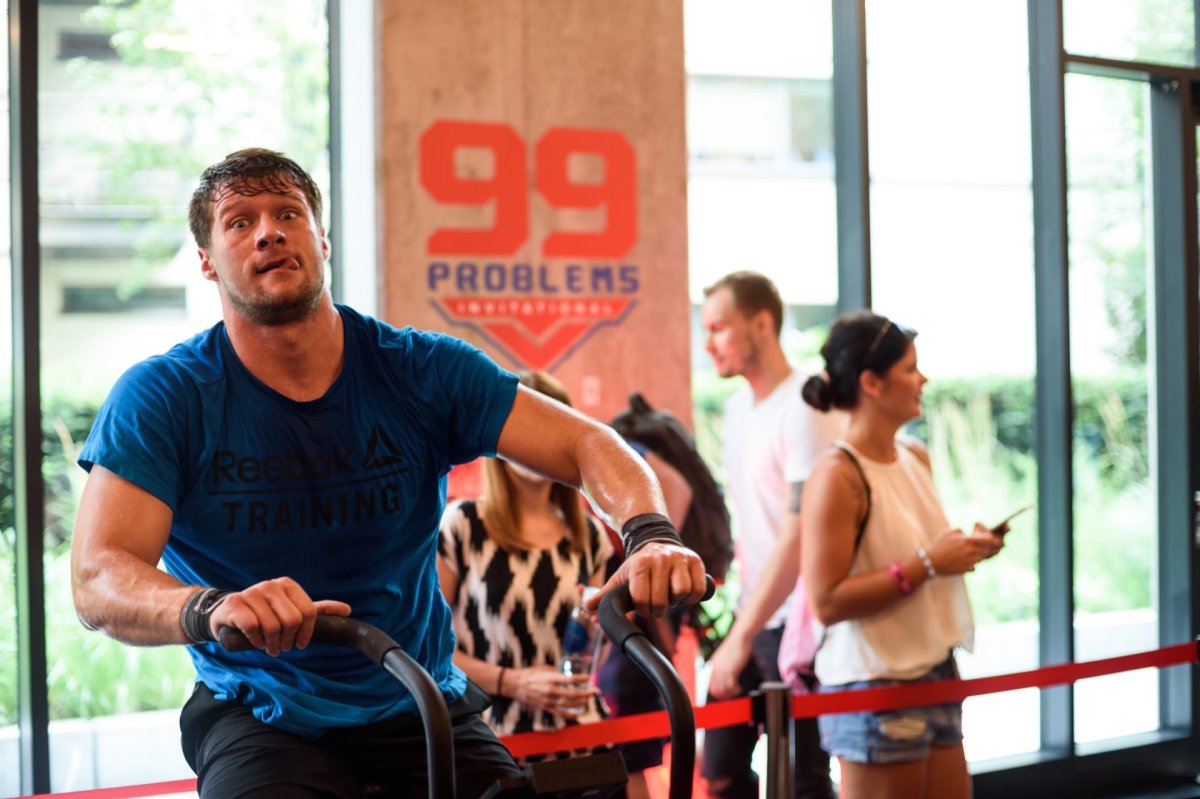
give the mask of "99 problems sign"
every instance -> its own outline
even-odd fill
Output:
[[[473,329],[521,367],[551,370],[602,327],[619,324],[635,305],[640,286],[638,265],[624,260],[637,240],[637,183],[635,149],[618,130],[554,127],[538,138],[528,158],[526,141],[508,124],[439,119],[419,139],[420,185],[440,204],[466,206],[491,206],[492,225],[484,228],[436,227],[426,238],[426,282],[432,303],[449,324]],[[538,260],[515,258],[531,242],[529,175],[531,159],[535,195],[553,209],[597,211],[602,223],[598,230],[551,230],[534,245]],[[598,182],[572,179],[571,158],[588,157],[600,161],[602,177]],[[459,154],[466,149],[484,153],[492,165],[489,173],[477,176],[459,167]]]
[[[683,4],[681,0],[606,0],[602,2],[547,0],[489,0],[485,2],[394,0],[378,4],[379,142],[380,315],[391,323],[449,332],[483,348],[506,368],[551,370],[583,412],[606,420],[625,406],[628,394],[636,390],[688,421],[691,417],[687,259],[687,155],[684,112]]]

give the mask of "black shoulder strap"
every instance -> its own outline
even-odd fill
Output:
[[[865,495],[867,507],[859,526],[855,541],[855,552],[859,548],[871,510],[871,491],[869,483],[858,459],[849,446],[841,443],[835,443],[833,446],[845,454],[861,478]]]

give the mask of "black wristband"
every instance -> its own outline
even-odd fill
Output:
[[[188,599],[181,610],[180,623],[184,635],[194,644],[216,641],[210,625],[212,614],[231,591],[224,591],[214,588],[199,588]]]
[[[682,545],[682,540],[672,524],[666,516],[656,513],[646,513],[635,516],[624,523],[621,532],[622,543],[626,556],[631,555],[646,544],[655,541],[660,541]]]

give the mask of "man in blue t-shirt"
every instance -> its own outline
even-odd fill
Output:
[[[478,717],[487,700],[454,665],[450,614],[437,587],[436,542],[449,468],[482,455],[499,455],[585,490],[621,530],[629,559],[605,588],[628,581],[638,611],[659,616],[674,602],[700,599],[704,566],[678,539],[650,470],[607,428],[525,389],[479,350],[449,336],[390,326],[334,304],[323,280],[329,246],[320,225],[321,196],[310,176],[291,160],[267,149],[237,151],[203,173],[188,212],[203,275],[217,285],[224,321],[165,353],[135,365],[120,379],[99,413],[79,461],[90,473],[78,508],[72,558],[75,605],[84,624],[133,645],[189,644],[198,683],[181,716],[182,744],[204,797],[296,797],[424,794],[424,742],[412,697],[393,678],[355,652],[309,644],[317,615],[353,616],[383,629],[434,676],[449,705],[455,732],[458,793],[477,797],[495,778],[517,772],[513,760]],[[255,646],[250,652],[229,653],[214,641],[222,626],[238,630]]]

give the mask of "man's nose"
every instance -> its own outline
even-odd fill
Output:
[[[261,225],[256,244],[258,249],[265,249],[275,244],[281,244],[285,242],[285,236],[281,228],[272,221],[268,220]]]

